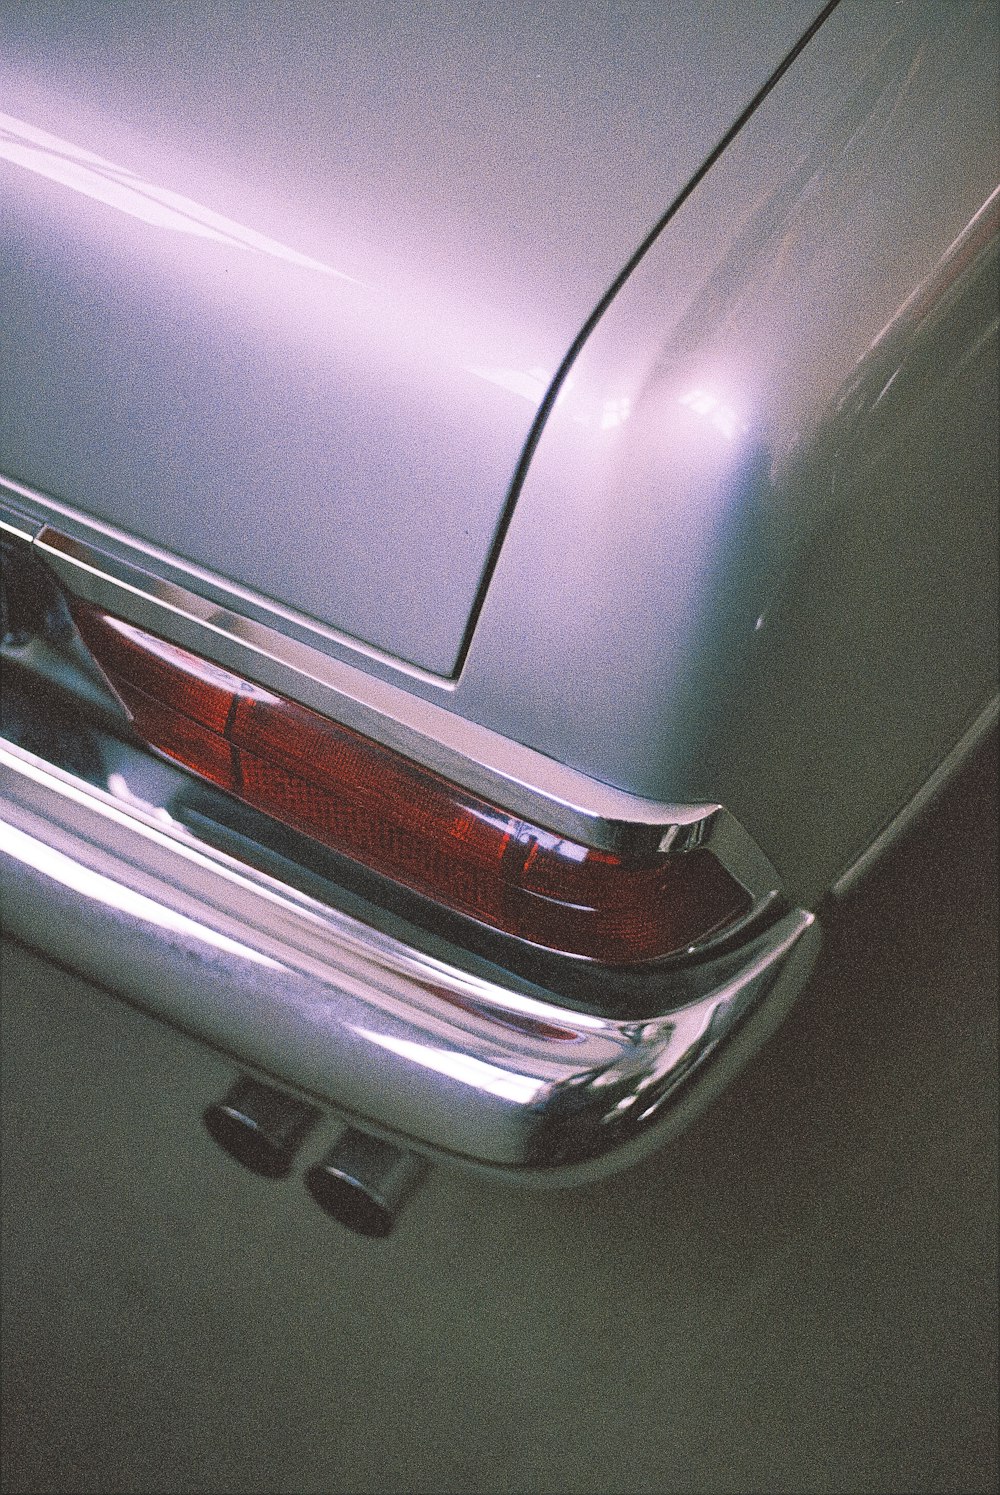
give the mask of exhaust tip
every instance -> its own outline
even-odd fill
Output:
[[[363,1182],[340,1170],[317,1164],[307,1174],[307,1185],[312,1196],[325,1212],[356,1233],[378,1239],[387,1237],[395,1226],[395,1217],[384,1201],[372,1195]]]
[[[384,1239],[392,1232],[401,1209],[424,1180],[430,1166],[423,1158],[363,1133],[348,1129],[324,1157],[307,1172],[306,1183],[312,1197],[326,1213],[354,1232],[371,1239]]]
[[[272,1179],[284,1179],[290,1174],[299,1145],[320,1116],[317,1109],[284,1093],[243,1077],[236,1082],[221,1100],[208,1107],[202,1116],[206,1129],[219,1146],[242,1165],[261,1176]]]

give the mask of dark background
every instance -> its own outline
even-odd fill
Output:
[[[664,1491],[989,1491],[996,1480],[996,748],[991,742],[921,826],[838,912],[817,975],[789,1021],[723,1098],[674,1146],[630,1172],[582,1192],[518,1193],[471,1175],[436,1170],[387,1243],[355,1238],[319,1213],[298,1179],[271,1184],[243,1171],[208,1140],[198,1117],[234,1074],[226,1060],[13,947],[3,951],[5,1492]]]

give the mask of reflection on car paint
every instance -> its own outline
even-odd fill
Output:
[[[0,159],[6,160],[154,226],[200,236],[251,249],[286,260],[292,264],[351,282],[354,278],[329,265],[305,255],[176,192],[143,180],[134,172],[12,116],[0,112]]]

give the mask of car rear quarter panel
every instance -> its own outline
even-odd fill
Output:
[[[997,26],[990,6],[843,2],[665,227],[595,329],[567,377],[528,471],[455,697],[455,708],[614,785],[656,798],[722,800],[745,822],[799,898],[817,898],[913,793],[996,689],[997,246]]]

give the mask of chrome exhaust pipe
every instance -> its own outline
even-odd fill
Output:
[[[235,1083],[221,1100],[208,1107],[202,1118],[209,1133],[220,1146],[242,1165],[265,1177],[279,1179],[287,1177],[301,1142],[320,1117],[317,1109],[291,1096],[244,1076]]]
[[[399,1211],[424,1180],[429,1169],[429,1163],[420,1156],[356,1130],[348,1129],[322,1159],[307,1172],[306,1180],[309,1191],[323,1210],[351,1230],[371,1238],[385,1238],[392,1231]]]

